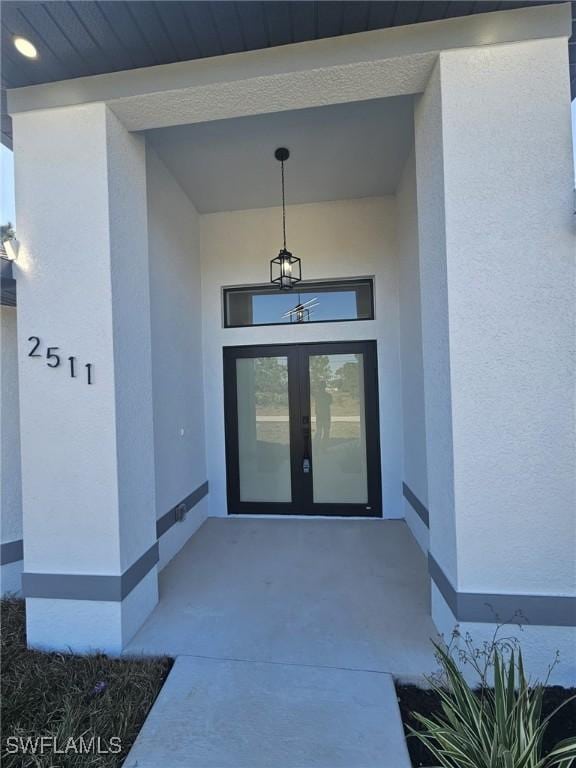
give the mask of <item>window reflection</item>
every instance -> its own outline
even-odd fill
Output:
[[[349,281],[336,281],[328,283],[307,283],[297,291],[282,292],[268,286],[260,286],[249,288],[225,289],[224,294],[226,327],[250,326],[255,325],[364,320],[373,318],[373,296],[372,281],[368,279]]]
[[[309,361],[310,392],[311,398],[313,493],[314,503],[368,503],[364,387],[363,354],[335,354],[310,356]]]
[[[237,376],[238,429],[240,481],[240,501],[250,501],[291,502],[290,440],[287,357],[262,357],[257,358],[241,358],[236,361]]]

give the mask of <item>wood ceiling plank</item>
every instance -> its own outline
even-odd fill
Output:
[[[68,2],[54,2],[45,5],[46,10],[65,36],[74,46],[88,65],[92,74],[102,73],[108,71],[110,66],[100,47],[88,27],[84,24],[72,5]]]
[[[342,30],[344,10],[344,3],[340,2],[333,2],[329,0],[326,2],[320,2],[318,5],[318,33],[319,37],[327,37],[336,36],[342,34]]]
[[[157,10],[156,3],[148,1],[140,3],[136,6],[132,3],[128,3],[128,8],[136,27],[152,53],[154,63],[158,65],[170,63],[181,59],[167,31],[164,23]]]
[[[294,3],[291,11],[294,42],[300,42],[317,38],[317,27],[318,3],[307,0],[300,2]]]
[[[19,35],[25,37],[36,46],[39,56],[38,60],[28,60],[23,57],[19,56],[21,76],[18,80],[20,85],[63,79],[71,76],[65,64],[57,57],[43,37],[31,24],[20,8],[21,4],[4,3],[2,7],[2,42],[3,51],[13,49],[12,37]]]
[[[264,11],[266,16],[268,32],[271,46],[284,45],[292,42],[292,24],[290,10],[291,2],[277,2],[273,0],[264,4]]]
[[[260,2],[238,2],[236,5],[242,31],[242,36],[248,50],[254,50],[266,48],[269,44],[262,5]]]
[[[98,3],[89,0],[85,2],[69,2],[71,9],[91,36],[103,62],[109,64],[110,71],[116,71],[128,69],[136,66],[114,28],[103,13]]]
[[[245,50],[245,45],[241,26],[237,10],[234,3],[229,0],[223,0],[211,4],[213,15],[223,49],[228,53],[233,53]]]
[[[415,23],[420,14],[422,6],[421,0],[419,2],[407,3],[401,2],[397,4],[393,20],[393,26],[397,27]]]
[[[352,34],[362,32],[368,30],[368,24],[370,3],[362,0],[343,2],[343,15],[342,34]]]
[[[131,14],[128,10],[126,3],[113,0],[101,0],[97,4],[101,12],[114,32],[132,62],[132,67],[143,67],[152,65],[152,55],[146,42],[133,22]]]
[[[383,1],[369,2],[368,29],[374,29],[385,28],[391,25],[397,3],[397,0],[383,0]]]
[[[189,60],[203,57],[194,31],[184,10],[182,2],[170,0],[162,0],[162,2],[156,2],[155,7],[166,29],[172,43],[180,60]]]
[[[203,57],[220,55],[224,52],[221,45],[215,25],[214,19],[208,7],[211,3],[193,1],[195,2],[184,2],[183,7],[193,31]]]
[[[93,74],[93,69],[90,63],[74,43],[60,27],[51,14],[50,4],[32,2],[18,11],[29,23],[36,32],[43,39],[55,56],[69,73],[75,73],[67,76],[81,76]]]

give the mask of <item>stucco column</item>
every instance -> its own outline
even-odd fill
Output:
[[[0,308],[0,594],[19,594],[21,586],[22,556],[22,528],[21,493],[19,413],[16,314],[16,307],[3,304]]]
[[[157,603],[157,550],[155,520],[145,150],[143,138],[128,133],[104,104],[96,104],[18,114],[14,117],[16,188],[20,250],[17,271],[24,553],[23,591],[26,597],[28,643],[34,647],[121,650]]]
[[[493,632],[495,620],[524,622],[524,631],[507,628],[521,640],[534,673],[543,676],[557,649],[562,656],[554,678],[576,682],[575,630],[576,606],[576,497],[574,337],[574,255],[573,190],[567,48],[565,39],[554,39],[442,52],[425,91],[416,104],[415,118],[430,532],[430,572],[432,580],[432,612],[438,628],[448,635],[457,621],[479,643]]]

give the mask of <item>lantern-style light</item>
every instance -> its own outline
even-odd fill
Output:
[[[289,158],[290,154],[288,149],[282,147],[275,150],[275,157],[281,164],[282,211],[283,233],[283,246],[277,257],[271,260],[270,265],[270,279],[271,283],[276,284],[282,290],[289,290],[293,288],[295,284],[301,281],[301,264],[300,259],[287,250],[286,235],[286,217],[285,194],[284,163]]]
[[[301,323],[309,321],[310,317],[310,311],[300,303],[296,307],[294,312],[291,316],[291,322]]]
[[[310,321],[311,316],[319,304],[318,297],[315,297],[305,302],[301,302],[300,292],[298,292],[298,301],[295,306],[282,315],[282,319],[289,319],[289,323],[302,323]]]

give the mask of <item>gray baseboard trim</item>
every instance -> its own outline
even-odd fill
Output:
[[[179,507],[184,506],[187,513],[208,494],[209,488],[208,481],[206,481],[179,503],[157,520],[156,527],[156,534],[158,539],[172,527],[177,522],[176,517],[176,512]]]
[[[140,558],[121,575],[63,574],[24,572],[22,576],[22,591],[24,598],[69,599],[114,602],[119,602],[125,599],[128,595],[159,561],[159,545],[157,540]],[[189,512],[208,492],[208,482],[205,482],[178,504],[157,520],[156,533],[158,539],[176,523],[176,509],[183,505]],[[14,558],[10,562],[22,558],[22,541],[2,544],[2,564],[5,556]],[[20,544],[20,556],[16,558],[17,549],[16,544]]]
[[[548,595],[497,594],[457,592],[440,566],[428,552],[428,567],[430,576],[454,615],[458,622],[489,623],[504,623],[539,626],[576,627],[576,597]]]
[[[403,495],[413,509],[427,527],[429,527],[429,512],[427,508],[413,492],[407,484],[402,482]]]
[[[156,564],[159,558],[158,542],[155,542],[140,558],[121,575],[52,574],[24,572],[22,576],[22,592],[25,598],[69,599],[114,602],[119,602],[125,599],[128,595]]]
[[[23,559],[23,539],[11,541],[0,544],[0,565],[5,565],[20,561]]]

